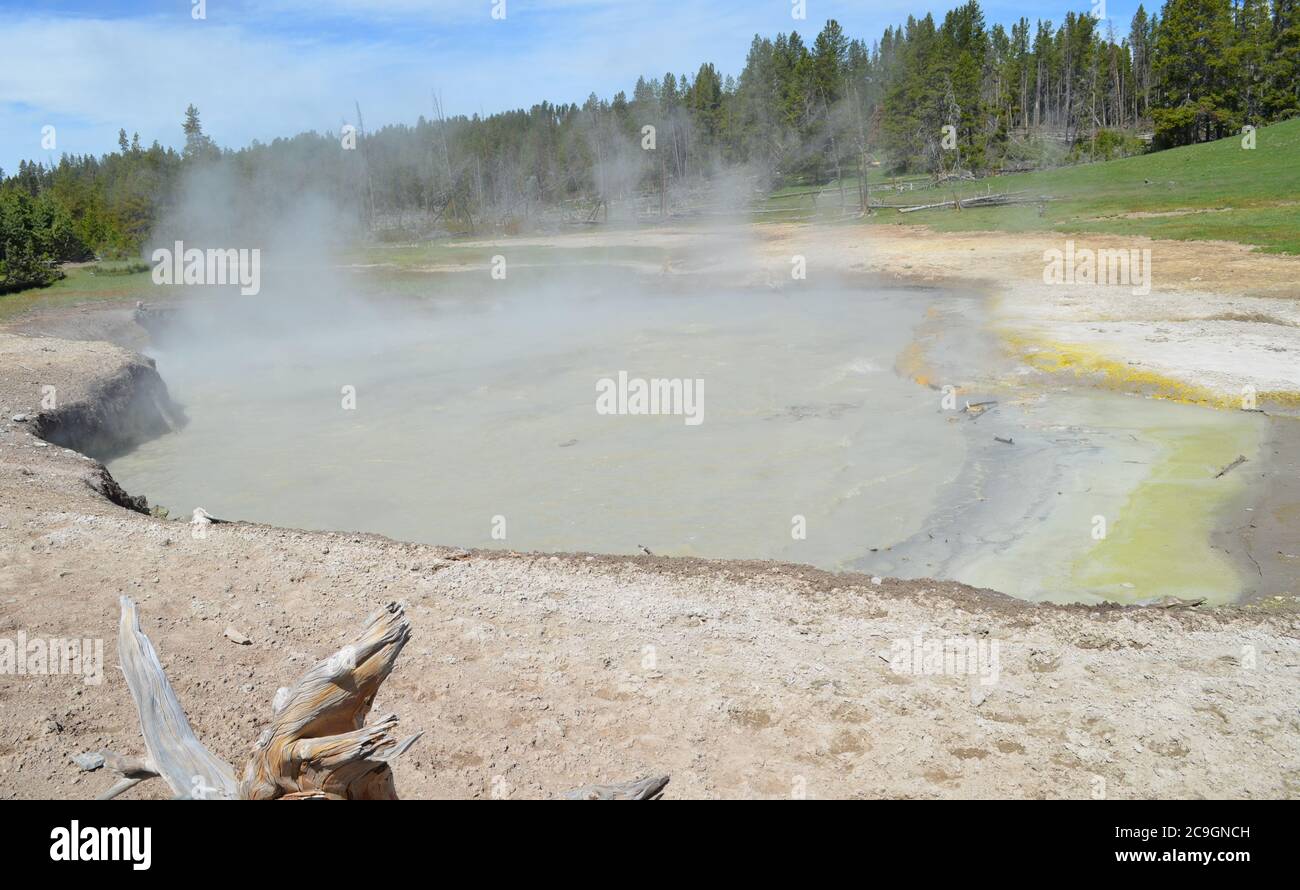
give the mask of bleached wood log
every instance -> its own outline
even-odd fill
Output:
[[[148,758],[148,767],[164,779],[178,798],[233,799],[238,792],[232,768],[214,755],[197,739],[165,674],[152,643],[141,630],[135,604],[127,596],[122,596],[118,646],[121,667],[136,705]]]
[[[661,798],[663,791],[669,780],[669,776],[663,775],[638,779],[618,784],[586,786],[563,793],[556,799],[569,800],[657,800]]]
[[[242,799],[298,799],[322,796],[333,799],[397,799],[390,762],[416,739],[411,737],[399,744],[395,736],[397,716],[387,714],[368,726],[363,724],[375,695],[410,636],[410,628],[400,605],[392,603],[370,617],[356,639],[308,670],[291,689],[281,690],[276,697],[271,724],[262,734],[246,767],[239,791]]]
[[[133,756],[123,755],[107,750],[103,750],[97,753],[103,758],[103,766],[127,778],[146,779],[160,776],[157,770],[147,759]]]
[[[264,732],[246,766],[243,783],[236,783],[233,770],[204,747],[192,730],[149,638],[141,631],[135,603],[123,596],[118,649],[123,671],[137,708],[148,757],[142,759],[99,751],[103,764],[123,777],[100,797],[108,800],[152,777],[163,777],[177,797],[211,799],[396,799],[391,764],[419,738],[419,732],[399,741],[394,736],[398,718],[389,714],[368,725],[363,724],[380,684],[387,677],[411,632],[400,605],[390,604],[370,618],[356,639],[306,672],[292,688],[280,690],[274,705],[271,726]]]
[[[148,756],[141,758],[103,751],[76,757],[84,769],[108,768],[122,777],[99,798],[110,799],[148,779],[162,777],[178,798],[213,799],[397,799],[391,764],[421,736],[418,732],[397,741],[397,717],[389,713],[366,725],[365,720],[377,693],[411,634],[401,606],[392,602],[370,617],[355,639],[305,672],[293,687],[280,689],[274,700],[270,725],[261,735],[238,784],[231,768],[202,745],[192,730],[148,637],[141,631],[135,604],[123,595],[118,649],[123,671],[137,708]],[[560,795],[558,799],[599,800],[659,800],[670,777],[653,776],[619,784],[586,786]]]
[[[102,766],[119,774],[121,778],[111,787],[96,799],[100,800],[110,800],[146,780],[159,777],[159,773],[145,758],[122,755],[106,750],[98,752],[103,761]]]

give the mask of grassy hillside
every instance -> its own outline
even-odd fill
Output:
[[[1055,197],[1040,210],[1037,205],[935,210],[903,214],[882,208],[870,221],[885,224],[924,224],[943,231],[976,230],[1090,232],[1139,235],[1184,240],[1224,240],[1256,245],[1268,252],[1300,254],[1300,122],[1299,118],[1258,130],[1255,150],[1242,149],[1240,137],[1123,159],[1035,173],[1001,176],[939,189],[919,189],[924,180],[915,181],[917,191],[873,192],[873,198],[891,203],[929,203],[979,194],[1021,190]],[[765,208],[808,213],[814,204],[806,189],[787,189],[773,195]],[[820,204],[830,212],[839,211],[838,189],[833,184],[823,189]],[[781,218],[784,214],[761,214],[760,219]],[[849,200],[856,201],[856,189],[850,189]]]

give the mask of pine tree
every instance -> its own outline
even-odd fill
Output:
[[[188,160],[195,160],[213,156],[216,152],[215,144],[203,133],[199,112],[196,106],[190,103],[185,112],[185,120],[183,124],[183,130],[185,137],[185,147],[183,153],[184,158]]]
[[[1229,50],[1233,42],[1233,26],[1229,0],[1168,0],[1163,8],[1158,40],[1155,73],[1159,83],[1160,99],[1153,111],[1156,141],[1160,145],[1178,145],[1220,138],[1236,129],[1240,117],[1232,105],[1235,86],[1232,56]]]
[[[812,73],[812,87],[825,106],[832,104],[840,98],[843,86],[843,72],[847,63],[848,47],[848,40],[838,22],[831,18],[814,40],[811,65]]]
[[[1273,10],[1271,34],[1271,44],[1265,69],[1266,91],[1264,110],[1268,119],[1278,119],[1300,114],[1300,0],[1273,0]]]
[[[1233,104],[1240,109],[1244,123],[1258,124],[1262,121],[1269,85],[1268,70],[1271,30],[1268,0],[1241,0],[1235,12],[1235,25],[1230,58],[1237,80]]]
[[[975,0],[970,1],[949,12],[946,16],[941,31],[941,69],[938,76],[945,79],[945,123],[957,127],[959,160],[957,165],[982,169],[988,133],[985,127],[985,111],[982,96],[982,77],[989,50],[989,37],[986,31],[983,14]]]
[[[1151,66],[1152,46],[1152,24],[1143,6],[1140,3],[1131,23],[1129,38],[1134,84],[1132,94],[1132,106],[1135,119],[1143,119],[1149,115],[1152,80]]]

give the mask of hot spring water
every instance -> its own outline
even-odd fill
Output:
[[[1151,566],[1140,572],[1141,588],[1087,565],[1091,510],[1119,510],[1148,474],[1139,466],[1164,454],[1158,438],[1104,434],[1106,411],[1089,418],[1059,402],[1036,414],[1047,439],[1057,427],[1096,434],[1082,448],[1035,452],[1035,436],[1016,425],[1021,450],[987,451],[998,424],[1023,421],[1011,405],[979,431],[941,403],[941,394],[894,369],[931,307],[962,297],[918,288],[713,289],[699,283],[644,288],[630,272],[609,271],[502,289],[467,279],[424,299],[324,299],[317,305],[276,302],[273,289],[262,301],[195,304],[176,315],[150,349],[188,424],[110,463],[120,484],[183,517],[200,505],[216,516],[311,529],[373,532],[404,540],[470,547],[636,554],[641,545],[657,554],[780,560],[898,575],[956,577],[1025,596],[1069,599],[1153,595]],[[683,413],[601,413],[597,395],[622,377],[701,385],[698,424]],[[1021,475],[990,488],[990,477],[1018,469]]]

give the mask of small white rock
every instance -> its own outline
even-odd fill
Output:
[[[71,756],[73,762],[84,771],[93,771],[102,767],[106,761],[103,755],[97,752],[87,752]]]

